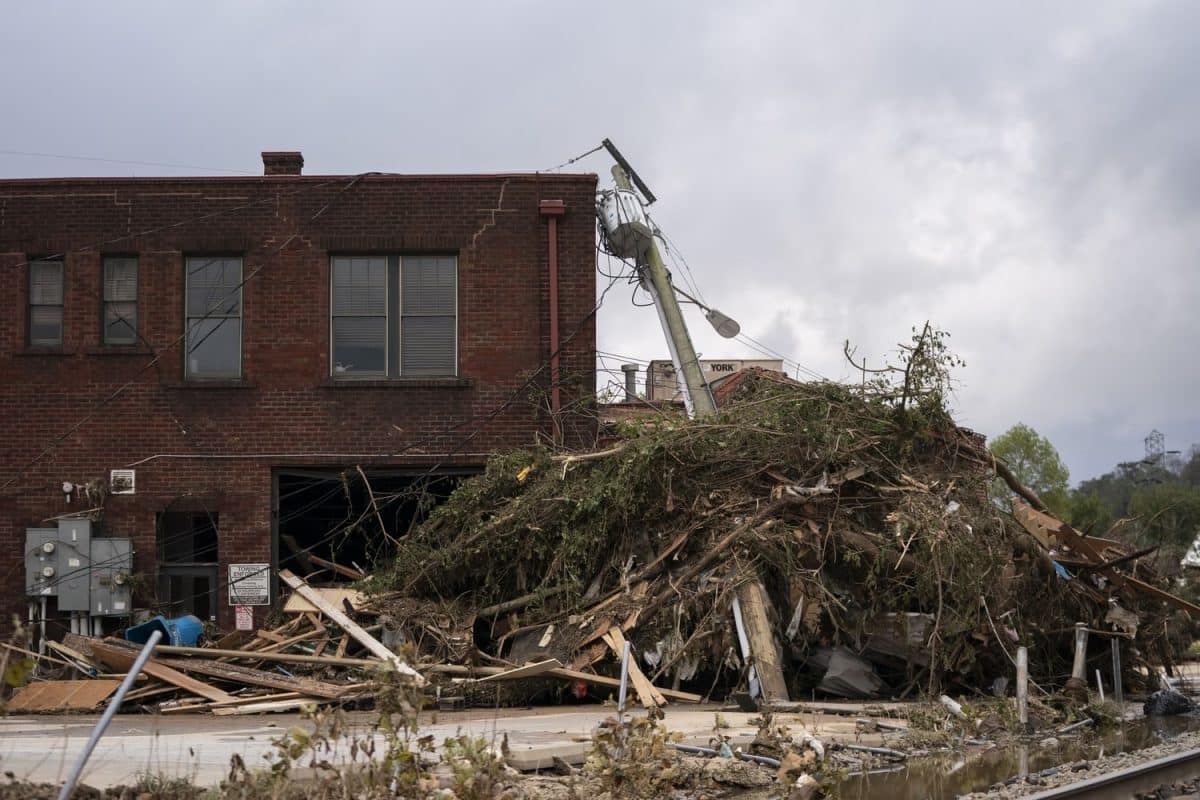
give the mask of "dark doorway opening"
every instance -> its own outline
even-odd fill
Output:
[[[310,469],[276,469],[274,524],[278,566],[323,583],[353,581],[359,573],[370,574],[374,566],[395,555],[395,542],[421,523],[437,505],[444,501],[466,475],[477,473],[478,469],[429,470],[406,470]]]
[[[216,620],[217,610],[218,546],[218,513],[167,511],[156,515],[157,600],[161,611],[171,617],[192,614],[202,619]]]

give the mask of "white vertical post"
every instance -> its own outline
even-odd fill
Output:
[[[1086,686],[1086,656],[1088,632],[1086,623],[1080,622],[1075,624],[1074,653],[1074,658],[1072,670],[1072,678],[1078,679]]]
[[[1120,705],[1124,703],[1120,650],[1118,638],[1114,637],[1111,640],[1113,683],[1113,694],[1114,702]]]
[[[1028,647],[1022,646],[1017,648],[1016,665],[1017,676],[1016,681],[1016,692],[1018,715],[1022,734],[1027,733],[1029,721],[1028,716]]]

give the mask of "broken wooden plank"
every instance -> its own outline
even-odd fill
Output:
[[[770,620],[770,602],[761,581],[754,579],[743,584],[736,590],[753,663],[759,682],[764,700],[769,703],[785,703],[790,701],[782,666],[782,659]]]
[[[146,663],[159,671],[162,666],[176,672],[194,673],[243,685],[259,686],[285,691],[295,691],[336,700],[347,692],[347,687],[303,677],[297,677],[250,668],[209,658],[194,658],[178,659],[155,657]],[[122,641],[109,639],[101,643],[92,643],[93,652],[110,651],[129,659],[136,654],[136,648]],[[216,702],[226,702],[237,698],[222,691],[221,696],[211,696],[189,689]],[[263,654],[249,653],[240,655],[252,658],[261,658]],[[209,690],[217,692],[222,690],[209,686]],[[146,673],[160,677],[146,668]]]
[[[288,691],[295,691],[330,699],[338,699],[348,692],[346,687],[313,679],[254,669],[235,664],[193,658],[191,659],[158,659],[161,663],[175,669],[190,672],[245,685],[252,685]],[[228,696],[220,699],[222,702],[235,698]]]
[[[540,675],[563,666],[557,659],[550,659],[539,662],[529,664],[509,670],[484,677],[478,682],[491,682],[533,677]]]
[[[95,666],[87,656],[66,645],[47,638],[45,645],[56,652],[75,663],[79,669],[91,669],[94,674],[95,670]]]
[[[359,570],[318,557],[310,552],[307,557],[312,563],[331,570],[343,576],[357,581],[363,579],[367,576]]]
[[[577,680],[596,685],[619,689],[620,679],[565,668],[548,670],[544,675],[567,680]],[[482,675],[490,675],[505,671],[507,668],[499,667],[436,664],[423,668],[426,672],[469,677],[476,677]],[[702,695],[659,687],[658,691],[669,700],[677,700],[682,702],[699,703],[703,699]]]
[[[75,711],[90,711],[96,708],[115,692],[122,682],[114,679],[86,679],[82,680],[47,681],[30,684],[17,690],[7,704],[8,712]]]
[[[287,638],[262,648],[257,653],[265,654],[280,651],[294,644],[312,639],[321,636],[324,632],[324,627],[320,630],[313,630]]]
[[[216,716],[244,715],[288,711],[329,702],[331,700],[311,697],[300,697],[292,699],[284,699],[237,706],[228,706],[212,707],[211,712]]]
[[[354,658],[271,652],[245,652],[212,648],[161,645],[156,648],[156,652],[166,655],[175,655],[198,656],[210,658],[235,658],[254,661],[265,661],[368,668],[378,668],[384,665],[377,659]]]
[[[1200,618],[1200,606],[1133,577],[1122,574],[1111,565],[1104,565],[1109,558],[1105,552],[1110,549],[1119,550],[1119,543],[1097,537],[1089,537],[1046,513],[1037,510],[1019,501],[1013,500],[1013,515],[1045,548],[1050,549],[1054,542],[1065,545],[1091,562],[1091,569],[1102,574],[1118,586],[1133,590],[1170,604]]]
[[[234,700],[234,696],[218,688],[183,673],[151,657],[145,664],[142,670],[145,674],[201,697],[214,701]],[[127,671],[132,665],[137,656],[137,648],[131,647],[116,646],[108,641],[95,641],[91,643],[92,654],[110,668]]]
[[[423,677],[404,662],[342,611],[292,573],[286,569],[279,572],[281,579],[360,643],[371,653],[393,665],[397,671],[409,677],[418,685],[426,683]]]
[[[666,704],[666,699],[655,688],[641,670],[636,655],[632,654],[628,664],[629,678],[640,701],[645,708],[652,709]],[[604,634],[603,639],[617,657],[621,659],[627,642],[619,629],[615,626]]]

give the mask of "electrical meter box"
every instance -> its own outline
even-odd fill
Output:
[[[132,540],[116,538],[93,538],[91,542],[91,561],[90,614],[94,616],[124,616],[129,614],[131,609],[131,590],[129,581],[132,570]]]
[[[58,592],[58,610],[63,611],[89,611],[89,602],[91,567],[92,522],[87,519],[65,519],[58,522],[58,539],[57,546],[59,555],[58,566],[59,577]]]
[[[58,596],[59,580],[59,565],[58,528],[27,528],[26,532],[25,553],[26,581],[26,595],[30,597],[54,597]]]

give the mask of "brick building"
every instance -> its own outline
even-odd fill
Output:
[[[270,563],[305,572],[331,560],[362,565],[425,508],[409,490],[425,487],[444,494],[458,474],[478,469],[489,453],[556,436],[587,442],[596,432],[585,413],[594,392],[594,175],[412,175],[304,176],[300,153],[263,153],[264,177],[0,180],[0,265],[9,285],[0,326],[0,552],[14,564],[0,599],[4,619],[27,608],[21,578],[26,528],[54,525],[53,516],[95,508],[95,535],[132,539],[136,598],[166,613],[194,612],[231,626],[233,613],[226,590],[230,565]],[[133,493],[113,493],[113,470],[132,470]],[[560,380],[551,392],[551,356],[557,349]]]

